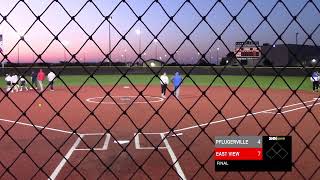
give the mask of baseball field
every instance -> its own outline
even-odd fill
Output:
[[[251,76],[253,77],[236,75],[234,76],[230,75],[220,76],[220,77],[212,75],[190,75],[190,77],[184,77],[183,85],[214,86],[244,87],[265,89],[270,88],[281,89],[304,90],[308,91],[312,90],[312,84],[310,81],[309,77],[297,76],[283,76],[279,77],[269,76]],[[127,76],[119,75],[95,75],[94,78],[87,75],[64,75],[66,76],[61,76],[55,80],[55,85],[60,86],[70,86],[93,85],[110,85],[108,86],[117,85],[159,85],[159,77],[152,75],[125,75]],[[0,83],[0,87],[5,87],[5,82],[3,77]],[[27,79],[31,81],[29,76]]]
[[[160,96],[159,78],[151,75],[98,75],[91,77],[79,76],[62,76],[55,81],[55,91],[46,90],[42,93],[32,90],[13,93],[0,92],[0,150],[1,165],[0,170],[0,177],[4,179],[89,179],[160,179],[219,179],[223,178],[232,179],[295,179],[303,177],[307,179],[318,177],[318,163],[320,139],[316,130],[320,127],[318,117],[319,93],[313,93],[309,77],[237,76],[227,76],[193,75],[184,79],[179,100],[170,94],[173,86],[168,86],[167,99]],[[291,172],[214,172],[214,136],[247,135],[256,136],[271,135],[292,136],[293,146],[292,158],[294,165]],[[4,81],[1,81],[1,87],[5,87]]]

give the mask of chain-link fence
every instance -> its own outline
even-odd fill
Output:
[[[319,1],[311,0],[286,1],[282,0],[267,1],[251,0],[234,1],[208,0],[203,1],[189,0],[170,1],[166,0],[109,0],[83,0],[75,2],[64,0],[48,0],[39,2],[34,0],[1,1],[0,21],[0,55],[3,76],[0,97],[0,158],[0,178],[5,179],[289,179],[320,179],[319,153],[320,129],[317,88],[319,79],[317,72],[319,56]],[[247,172],[215,172],[215,136],[292,136],[292,171],[280,172],[265,171]]]

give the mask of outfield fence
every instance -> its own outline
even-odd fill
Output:
[[[121,75],[125,73],[128,74],[144,74],[151,75],[155,74],[158,75],[164,72],[171,74],[178,72],[182,74],[199,75],[238,75],[245,76],[249,74],[257,76],[310,76],[315,71],[319,71],[320,69],[316,67],[253,67],[231,66],[226,67],[222,66],[176,66],[154,67],[126,67],[120,66],[116,67],[110,66],[87,66],[83,67],[79,66],[74,66],[66,67],[62,66],[42,67],[34,67],[30,66],[33,68],[27,67],[6,67],[2,69],[4,75],[10,73],[12,74],[16,73],[18,69],[21,74],[30,75],[32,71],[38,72],[41,68],[47,73],[51,71],[58,73],[62,75],[85,75],[94,73],[100,75]]]

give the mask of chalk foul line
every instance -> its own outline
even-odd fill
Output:
[[[241,115],[228,118],[210,122],[211,123],[205,123],[198,125],[196,125],[179,129],[174,130],[175,133],[191,129],[198,128],[205,126],[212,125],[210,124],[215,124],[233,120],[251,116],[259,114],[268,113],[270,113],[270,111],[274,111],[280,109],[291,107],[299,105],[303,105],[302,107],[295,108],[280,112],[282,113],[276,113],[278,114],[283,114],[294,111],[312,106],[315,106],[320,104],[320,103],[317,103],[309,105],[305,105],[304,104],[320,100],[319,98],[313,98],[313,100],[306,101],[298,103],[288,105],[280,107],[274,108],[269,109],[256,112],[248,114]],[[173,133],[169,131],[168,131],[167,132],[163,132],[164,134]]]
[[[38,129],[42,129],[47,130],[58,132],[69,134],[73,134],[73,132],[59,129],[55,128],[47,127],[36,125],[31,124],[29,123],[25,123],[17,121],[9,120],[0,118],[0,121],[7,122],[14,124],[22,125],[23,126],[34,127]]]

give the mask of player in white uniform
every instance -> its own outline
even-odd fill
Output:
[[[319,79],[320,81],[319,73],[317,72],[313,72],[312,77],[311,75],[310,79],[313,85],[313,92],[316,92],[314,91],[318,92],[319,86]]]
[[[9,92],[10,91],[12,86],[11,79],[12,78],[10,74],[6,74],[5,80],[6,82],[7,87],[6,91]]]
[[[54,83],[54,80],[56,76],[53,72],[50,72],[47,76],[49,83],[51,92],[52,91],[54,91],[53,87]]]
[[[11,78],[11,83],[13,87],[12,90],[13,93],[14,89],[17,93],[19,90],[18,77],[15,73]]]
[[[24,87],[27,92],[28,90],[27,83],[25,78],[22,76],[20,76],[20,91],[24,90],[23,89]]]
[[[167,85],[169,84],[169,79],[165,72],[164,71],[163,75],[160,76],[161,91],[161,96],[164,98],[166,98],[165,94],[166,94]]]

